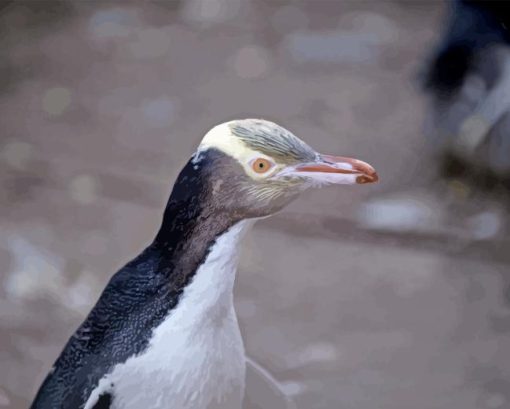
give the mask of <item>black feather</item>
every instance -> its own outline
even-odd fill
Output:
[[[112,395],[109,393],[104,393],[99,396],[98,400],[92,408],[93,409],[109,409],[111,408],[112,400]]]
[[[176,182],[165,211],[162,226],[153,243],[113,276],[89,315],[68,342],[40,389],[32,405],[31,409],[81,409],[101,378],[117,364],[124,362],[130,357],[140,353],[147,347],[153,329],[162,322],[171,309],[175,307],[184,288],[192,278],[193,274],[205,258],[216,237],[224,231],[227,222],[208,226],[204,229],[195,229],[208,202],[208,174],[218,152],[208,151],[201,155],[200,164],[190,160],[181,172]],[[100,405],[111,403],[111,395],[104,395]],[[200,241],[193,235],[200,230]]]

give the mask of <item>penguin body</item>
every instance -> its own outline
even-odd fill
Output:
[[[234,309],[232,293],[237,262],[238,241],[252,221],[241,221],[217,238],[208,255],[182,294],[177,308],[171,311],[153,332],[146,349],[138,355],[132,356],[122,363],[117,364],[108,375],[102,378],[85,405],[85,409],[93,409],[103,394],[111,395],[112,408],[134,409],[138,408],[153,409],[161,408],[163,402],[171,402],[172,407],[187,409],[197,408],[226,409],[240,409],[244,393],[245,361],[244,349]],[[146,396],[152,396],[148,402]]]
[[[211,331],[199,321],[202,317],[199,312],[205,308],[205,304],[216,309],[218,316],[224,315],[223,320],[218,320],[224,327],[216,327],[218,333],[232,340],[218,345],[237,345],[229,352],[236,356],[232,372],[243,380],[243,373],[238,369],[240,357],[244,358],[239,331],[233,312],[232,291],[237,245],[232,242],[249,223],[240,221],[238,227],[226,232],[233,221],[220,216],[207,226],[202,225],[200,231],[196,232],[196,224],[206,210],[204,180],[215,158],[222,155],[217,152],[208,152],[201,155],[200,164],[190,160],[180,174],[166,210],[163,226],[155,241],[136,258],[114,275],[106,287],[98,302],[85,321],[71,338],[41,388],[31,408],[53,408],[54,402],[61,402],[59,408],[90,408],[115,407],[130,408],[124,401],[129,399],[129,385],[135,386],[134,393],[139,396],[153,395],[155,389],[165,391],[161,384],[171,380],[179,358],[189,363],[198,363],[203,370],[190,371],[190,376],[207,375],[208,361],[219,361],[222,351],[212,346],[220,341],[212,327]],[[212,306],[206,300],[196,300],[197,293],[211,277],[211,270],[217,268],[220,274],[213,276],[217,282],[209,282],[209,291],[201,295],[217,298],[218,305]],[[197,347],[193,353],[199,353],[200,347],[204,346],[213,354],[207,357],[186,359],[185,351],[192,352],[193,345]],[[178,403],[179,408],[200,408],[190,396],[189,406]],[[188,393],[179,387],[171,389],[184,400]],[[188,292],[195,303],[192,309],[186,301]],[[136,371],[129,371],[140,359],[144,362]],[[243,383],[239,380],[237,395],[243,394]],[[187,336],[197,336],[183,349]],[[127,396],[115,393],[117,387],[127,392]],[[195,382],[180,379],[176,381],[196,386]],[[187,332],[198,327],[202,330],[195,334]],[[146,399],[143,406],[147,409],[152,407]],[[118,373],[123,382],[114,382]],[[116,400],[123,401],[122,406],[116,405]],[[168,369],[163,374],[159,367]],[[180,321],[176,324],[175,313]]]
[[[245,357],[243,344],[233,305],[233,290],[240,240],[256,219],[274,214],[308,187],[334,183],[366,183],[378,181],[376,173],[368,164],[354,159],[320,155],[288,131],[271,122],[260,120],[240,120],[219,125],[206,134],[199,148],[178,176],[165,210],[161,227],[154,240],[142,253],[113,276],[89,315],[71,338],[43,383],[31,407],[39,409],[240,409],[244,393]]]

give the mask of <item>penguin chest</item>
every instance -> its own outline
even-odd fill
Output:
[[[153,330],[148,346],[144,351],[115,366],[99,383],[89,398],[84,409],[94,409],[102,395],[107,395],[112,409],[241,409],[244,393],[245,371],[245,352],[233,304],[233,289],[237,259],[237,243],[240,235],[249,223],[240,222],[217,239],[208,256],[184,291],[177,305],[160,325]]]
[[[236,319],[233,310],[229,316],[221,318],[220,322],[209,321],[203,323],[203,327],[184,333],[182,330],[173,334],[171,328],[164,328],[168,341],[155,339],[145,353],[130,359],[117,367],[103,380],[104,386],[111,388],[112,402],[112,409],[160,409],[167,408],[198,409],[240,409],[244,393],[245,363],[244,349]]]

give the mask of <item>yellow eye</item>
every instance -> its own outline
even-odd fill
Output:
[[[273,165],[269,160],[263,158],[259,158],[252,162],[252,168],[254,172],[261,174],[265,173],[269,170],[270,170]]]

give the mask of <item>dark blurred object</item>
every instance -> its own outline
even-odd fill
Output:
[[[430,106],[429,124],[432,128],[433,144],[441,154],[443,173],[447,176],[469,175],[474,177],[475,182],[486,185],[492,185],[510,181],[510,30],[510,2],[502,1],[472,1],[458,0],[451,3],[446,29],[438,47],[428,65],[424,81],[424,87],[431,97]]]
[[[510,43],[510,35],[507,28],[510,23],[510,2],[502,1],[466,1],[460,0],[453,3],[447,32],[430,67],[426,80],[426,88],[441,97],[450,97],[461,87],[467,74],[475,67],[477,54],[481,52],[488,46],[498,43]]]

